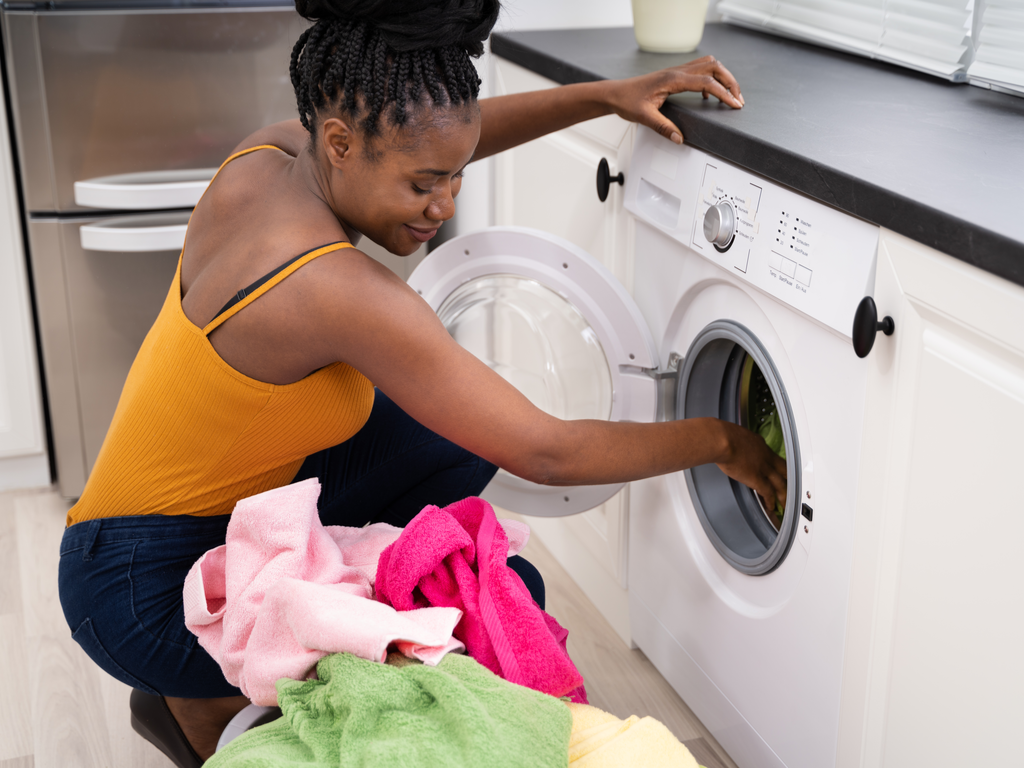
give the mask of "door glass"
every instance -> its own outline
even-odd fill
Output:
[[[596,333],[575,307],[557,293],[533,280],[513,275],[489,275],[464,283],[446,299],[437,314],[454,339],[523,393],[535,406],[560,419],[608,419],[611,413],[612,393],[611,375],[606,357]]]

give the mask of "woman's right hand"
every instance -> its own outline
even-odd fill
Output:
[[[784,508],[786,503],[787,485],[787,463],[770,449],[760,435],[739,425],[722,421],[722,425],[725,430],[728,444],[726,459],[717,462],[717,466],[729,477],[747,486],[760,495],[767,509],[775,509],[776,501]]]

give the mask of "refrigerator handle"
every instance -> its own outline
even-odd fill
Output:
[[[149,253],[156,252],[179,251],[183,248],[187,226],[187,212],[177,216],[177,221],[168,221],[166,215],[162,216],[162,221],[151,225],[139,226],[146,221],[135,217],[128,217],[109,219],[101,223],[85,224],[79,228],[81,247],[88,251]]]
[[[75,203],[80,206],[108,210],[157,210],[195,207],[216,172],[216,168],[195,169],[136,173],[90,179],[74,183]]]

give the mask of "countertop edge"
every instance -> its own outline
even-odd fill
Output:
[[[751,136],[707,120],[697,111],[668,101],[661,111],[682,130],[687,143],[854,216],[897,233],[1018,285],[1024,286],[1024,244],[850,175],[816,163]],[[491,36],[491,52],[560,84],[586,82],[607,79],[600,74],[576,66],[520,43],[501,33]],[[966,241],[967,247],[958,247],[958,241]]]

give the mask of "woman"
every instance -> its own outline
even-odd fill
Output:
[[[688,90],[713,95],[735,109],[744,104],[734,77],[711,57],[633,80],[584,84],[478,101],[479,81],[469,56],[479,55],[499,10],[497,0],[437,0],[433,4],[349,0],[297,0],[300,13],[317,22],[297,41],[290,65],[301,118],[262,129],[240,144],[193,212],[175,281],[129,375],[110,431],[80,502],[71,510],[62,548],[59,594],[74,637],[101,667],[133,688],[133,723],[180,765],[197,765],[212,753],[224,724],[247,703],[183,625],[181,587],[186,572],[202,553],[222,543],[230,513],[238,499],[314,475],[323,485],[319,511],[324,524],[405,523],[428,503],[440,505],[480,492],[498,467],[539,483],[567,485],[628,481],[712,462],[762,495],[770,508],[785,495],[785,466],[753,432],[710,418],[651,424],[561,421],[547,415],[452,340],[428,306],[401,280],[353,247],[364,236],[399,255],[412,254],[452,215],[465,165],[568,125],[612,112],[652,127],[679,144],[683,137],[657,110],[670,93]],[[515,565],[540,599],[541,580],[521,561]]]

